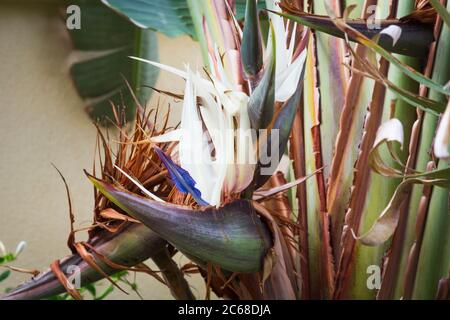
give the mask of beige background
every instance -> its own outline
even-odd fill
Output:
[[[49,1],[0,1],[0,194],[0,240],[12,251],[20,240],[26,240],[28,245],[14,265],[25,268],[45,269],[53,260],[69,253],[66,243],[69,227],[67,201],[64,187],[56,171],[51,166],[52,162],[63,172],[70,186],[78,226],[86,226],[90,224],[92,212],[92,187],[82,173],[83,168],[91,168],[96,134],[90,120],[83,110],[84,105],[77,95],[68,75],[67,60],[70,50],[57,16],[57,7]],[[161,62],[181,67],[185,61],[194,66],[202,64],[197,44],[187,37],[171,39],[158,35]],[[138,275],[141,295],[147,299],[171,298],[169,290],[148,276]],[[162,89],[180,92],[183,88],[183,80],[162,72],[156,86]],[[1,292],[8,286],[13,286],[26,279],[27,275],[16,274],[0,285]],[[197,296],[204,296],[204,286],[199,276],[190,281],[194,285]],[[109,297],[115,299],[137,299],[135,294],[125,295],[117,291]],[[158,97],[154,95],[150,105],[155,106]]]

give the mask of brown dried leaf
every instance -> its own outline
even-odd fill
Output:
[[[68,280],[68,279],[61,269],[60,270],[59,260],[55,260],[50,266],[50,267],[52,271],[69,294],[76,300],[83,300],[83,299],[80,293],[73,286]]]

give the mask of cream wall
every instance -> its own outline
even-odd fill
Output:
[[[93,126],[83,110],[83,103],[77,95],[68,75],[66,63],[70,48],[64,37],[57,15],[57,7],[51,3],[26,1],[0,1],[0,200],[0,239],[11,251],[20,240],[27,240],[28,246],[14,265],[25,268],[45,269],[53,260],[69,253],[66,244],[69,227],[67,201],[63,184],[50,163],[55,164],[64,174],[70,186],[78,226],[86,226],[90,224],[92,212],[92,187],[82,173],[83,168],[91,168],[96,134]],[[187,37],[171,39],[159,35],[160,61],[180,67],[187,61],[192,65],[201,65],[201,58],[196,44]],[[138,275],[141,292],[145,299],[162,299],[171,297],[169,290],[148,276]],[[157,84],[158,88],[182,92],[183,82],[174,76],[162,72]],[[12,286],[26,279],[27,275],[15,274],[9,280],[1,284],[0,292],[7,286]],[[196,288],[195,293],[200,296],[204,295],[202,280],[197,276],[193,282]],[[110,297],[116,299],[137,299],[135,294],[126,295],[116,292]],[[156,105],[157,97],[153,96],[151,105]],[[167,98],[161,101],[167,104]],[[179,110],[179,104],[173,111]]]

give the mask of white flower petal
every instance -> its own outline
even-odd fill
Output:
[[[150,139],[151,142],[158,143],[163,143],[170,142],[179,141],[182,135],[182,130],[180,129],[176,129],[167,132],[161,135],[152,137]]]
[[[128,56],[132,59],[146,63],[150,64],[163,70],[170,72],[179,76],[186,79],[187,75],[187,73],[183,71],[173,67],[156,62],[150,60],[139,58],[140,57]]]
[[[25,248],[27,244],[25,241],[20,241],[18,245],[17,244],[16,249],[14,255],[15,256],[17,257]]]
[[[373,148],[378,147],[381,143],[386,142],[398,142],[402,147],[404,142],[404,136],[403,125],[398,119],[394,118],[383,123],[378,129],[376,137]]]
[[[275,100],[280,102],[284,102],[288,100],[295,92],[303,69],[307,50],[305,49],[296,59],[293,63],[279,74],[276,74],[275,83]]]
[[[238,192],[242,191],[250,184],[253,179],[255,169],[257,161],[255,146],[255,141],[256,137],[253,136],[247,110],[247,105],[246,105],[240,109],[239,122],[239,128],[237,129],[236,140],[236,166],[237,180],[234,192]]]
[[[292,61],[292,59],[294,52],[296,40],[297,27],[297,23],[295,21],[294,26],[291,35],[291,37],[288,49],[288,57],[289,61]]]
[[[215,45],[215,51],[214,49],[216,65],[217,69],[217,75],[216,75],[225,86],[230,89],[233,88],[228,78],[228,76],[224,68],[224,67],[221,56],[220,55],[219,50],[217,45]]]
[[[6,254],[6,249],[2,241],[0,241],[0,257],[5,256]]]
[[[384,29],[380,32],[380,35],[383,34],[389,35],[393,40],[393,44],[395,47],[395,45],[399,39],[402,33],[402,28],[396,25],[390,25],[390,26]]]
[[[196,183],[198,188],[202,194],[202,198],[212,205],[216,205],[217,199],[212,199],[211,196],[215,182],[214,170],[212,160],[210,154],[211,150],[206,137],[203,133],[203,125],[197,107],[197,94],[191,78],[196,77],[188,70],[181,120],[181,129],[189,134],[184,134],[179,144],[179,157],[181,166],[187,170]]]
[[[450,160],[450,154],[449,150],[450,146],[450,101],[445,112],[442,117],[436,134],[434,146],[434,153],[437,158],[444,159],[448,161]]]

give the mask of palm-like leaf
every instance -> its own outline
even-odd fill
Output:
[[[133,90],[137,92],[138,98],[143,105],[150,97],[151,89],[142,86],[152,86],[156,80],[158,73],[157,69],[135,62],[127,57],[137,55],[150,59],[157,59],[157,40],[154,31],[140,29],[102,4],[99,0],[92,1],[78,0],[69,3],[79,5],[81,10],[81,29],[68,30],[74,49],[71,58],[71,75],[79,94],[85,101],[87,111],[94,120],[105,120],[105,118],[114,119],[112,104],[118,109],[120,114],[124,108],[127,121],[134,117],[134,101],[126,82],[130,84]]]
[[[169,36],[176,36],[186,34],[194,36],[194,29],[186,0],[170,0],[166,1],[150,0],[139,1],[133,0],[129,1],[113,0],[100,0],[106,5],[120,13],[124,14],[131,22],[140,27],[149,28],[156,31],[159,31]]]

